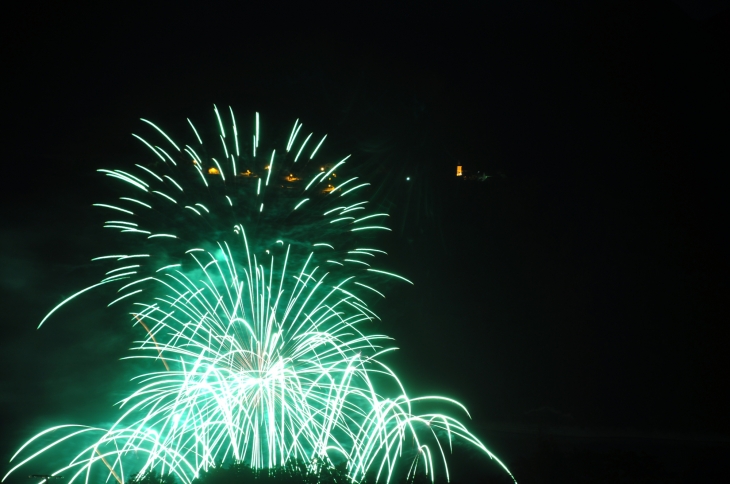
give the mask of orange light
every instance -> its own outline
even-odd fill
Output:
[[[210,167],[208,170],[208,174],[215,175],[219,175],[220,173],[220,172],[217,168],[213,167]]]
[[[462,167],[461,165],[457,165],[456,172],[456,176],[459,177],[463,175],[462,172]]]

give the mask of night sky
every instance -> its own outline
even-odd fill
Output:
[[[454,396],[471,410],[475,432],[525,482],[574,482],[576,466],[588,464],[681,480],[712,477],[730,448],[727,202],[729,11],[725,2],[644,1],[534,2],[518,1],[401,4],[269,2],[263,5],[142,7],[128,4],[71,9],[65,4],[26,3],[1,20],[3,78],[0,291],[2,314],[0,413],[3,429],[0,456],[4,461],[35,431],[55,423],[105,423],[133,370],[119,360],[135,335],[123,317],[92,296],[64,309],[40,330],[34,328],[56,303],[100,277],[87,261],[105,252],[102,218],[90,205],[103,199],[109,183],[95,169],[134,163],[148,155],[129,134],[139,130],[141,116],[186,134],[185,117],[202,124],[214,122],[212,105],[232,106],[240,118],[261,112],[263,122],[287,132],[295,118],[323,132],[374,178],[373,198],[391,205],[392,234],[385,238],[391,266],[415,282],[415,287],[393,287],[377,309],[385,332],[395,337],[400,351],[389,360],[413,392]],[[468,453],[460,457],[463,479],[491,476],[495,466]],[[455,166],[490,176],[484,181],[457,181]],[[10,482],[28,482],[22,470]]]

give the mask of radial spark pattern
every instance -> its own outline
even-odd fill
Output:
[[[130,319],[144,337],[132,347],[130,358],[154,359],[160,371],[138,375],[136,390],[120,402],[118,420],[108,428],[68,425],[51,428],[33,437],[14,455],[11,472],[59,446],[78,445],[76,457],[53,473],[88,481],[94,468],[122,484],[132,472],[158,471],[173,474],[187,484],[202,471],[231,458],[261,469],[283,464],[291,459],[347,461],[351,478],[359,481],[370,471],[386,482],[399,469],[412,473],[419,468],[433,477],[440,469],[448,477],[447,456],[454,440],[465,441],[496,459],[454,414],[468,417],[464,406],[441,396],[410,398],[395,373],[381,359],[392,348],[389,337],[373,332],[375,315],[367,301],[384,295],[376,287],[384,281],[411,282],[387,269],[384,250],[377,248],[377,234],[389,230],[385,224],[388,214],[370,207],[366,198],[369,182],[345,174],[349,156],[321,161],[326,136],[306,134],[298,120],[278,151],[262,139],[258,113],[251,124],[253,135],[240,138],[233,111],[221,113],[215,108],[217,138],[208,146],[188,119],[194,142],[181,147],[153,123],[143,119],[148,135],[134,135],[148,151],[148,160],[126,169],[98,170],[118,183],[119,198],[94,205],[109,214],[104,228],[118,232],[125,250],[93,259],[106,267],[100,282],[76,293],[51,310],[41,325],[59,308],[84,293],[100,286],[117,286],[118,293],[109,304],[130,307]]]

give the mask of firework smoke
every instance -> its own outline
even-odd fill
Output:
[[[259,469],[281,465],[291,460],[336,462],[347,461],[351,478],[361,480],[369,471],[388,482],[398,469],[448,475],[447,457],[454,439],[464,440],[496,459],[459,419],[444,411],[469,416],[462,404],[442,396],[409,397],[394,371],[381,361],[384,354],[393,350],[389,337],[372,332],[375,315],[367,303],[382,296],[382,281],[411,282],[387,269],[376,235],[387,230],[387,214],[370,207],[366,196],[370,182],[346,174],[349,155],[327,160],[322,157],[327,135],[307,133],[297,119],[286,141],[276,149],[263,137],[258,113],[251,124],[251,135],[241,136],[232,110],[221,113],[216,107],[217,139],[206,145],[189,119],[193,143],[179,146],[156,125],[143,119],[149,135],[134,135],[149,152],[148,161],[126,169],[98,170],[116,182],[120,197],[94,205],[108,216],[103,228],[119,232],[121,251],[92,259],[105,267],[101,281],[76,293],[48,313],[41,325],[58,309],[80,295],[101,286],[116,286],[117,294],[108,304],[128,308],[131,323],[140,328],[141,340],[134,343],[129,358],[153,359],[159,370],[138,375],[136,390],[119,402],[119,417],[109,428],[69,425],[50,428],[30,439],[11,459],[14,465],[8,474],[59,446],[78,445],[75,457],[53,473],[87,481],[94,467],[121,484],[134,472],[172,473],[185,484],[221,461],[235,460]]]

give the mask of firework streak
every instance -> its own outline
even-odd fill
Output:
[[[327,138],[304,133],[298,119],[278,152],[262,142],[258,112],[250,127],[254,135],[240,138],[233,111],[221,114],[216,107],[216,133],[212,143],[204,145],[192,121],[193,145],[178,145],[156,125],[143,119],[148,136],[134,135],[149,152],[149,161],[123,170],[98,170],[115,181],[121,197],[94,205],[108,216],[103,228],[118,232],[125,250],[93,259],[106,268],[102,280],[64,300],[45,317],[41,325],[60,307],[99,285],[118,288],[111,304],[130,308],[130,321],[139,328],[143,339],[134,344],[129,357],[155,360],[159,370],[138,375],[136,390],[119,403],[120,417],[108,429],[71,424],[50,428],[32,438],[13,456],[11,472],[52,450],[77,442],[75,457],[53,473],[88,482],[94,466],[121,484],[134,472],[172,473],[185,484],[221,461],[241,461],[255,468],[270,468],[294,459],[338,462],[346,460],[352,480],[361,481],[368,472],[388,482],[396,471],[449,474],[446,457],[456,439],[477,447],[505,468],[461,422],[446,411],[469,417],[464,407],[454,400],[437,396],[410,398],[395,373],[380,360],[393,349],[387,336],[370,332],[375,315],[366,300],[385,296],[375,287],[383,282],[411,283],[381,263],[386,253],[375,246],[389,214],[372,209],[364,198],[369,182],[345,175],[348,157],[325,162],[313,161]]]

